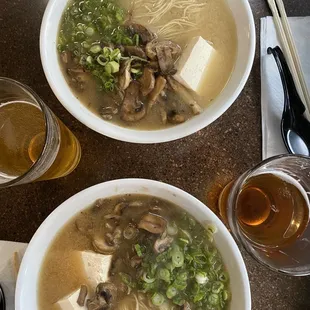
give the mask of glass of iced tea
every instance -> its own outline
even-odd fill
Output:
[[[227,185],[223,190],[220,196],[218,205],[220,214],[223,220],[229,227],[234,236],[246,249],[249,253],[261,263],[276,271],[296,276],[310,275],[310,236],[309,213],[310,179],[310,158],[296,155],[281,155],[266,160]]]
[[[81,154],[81,150],[79,142],[69,129],[64,125],[30,88],[16,81],[6,78],[0,78],[0,188],[27,183],[35,181],[52,179],[62,177],[73,171],[80,161]]]

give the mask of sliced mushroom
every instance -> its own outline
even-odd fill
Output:
[[[61,59],[63,63],[67,64],[69,60],[69,52],[67,51],[63,51],[60,55]]]
[[[87,309],[88,310],[105,310],[109,309],[109,305],[107,303],[104,298],[99,296],[99,297],[95,295],[92,299],[88,299],[86,303]]]
[[[170,48],[165,46],[163,47],[156,47],[156,50],[159,66],[162,74],[167,75],[174,75],[177,71],[174,66],[175,62],[174,57],[173,59],[172,53]]]
[[[167,226],[167,221],[162,217],[158,215],[152,213],[148,213],[142,217],[138,225],[138,228],[140,228],[150,232],[154,234],[162,234],[165,230]]]
[[[146,55],[152,60],[156,59],[157,56],[156,51],[155,49],[158,44],[158,40],[154,40],[149,42],[146,44],[145,52],[146,50]]]
[[[88,293],[88,289],[86,285],[81,285],[81,286],[79,294],[77,301],[77,304],[81,307],[83,307],[85,303],[86,298]]]
[[[145,67],[143,71],[143,73],[139,81],[141,85],[140,90],[143,96],[147,96],[154,88],[155,84],[155,77],[152,69]]]
[[[130,23],[128,26],[129,30],[134,34],[138,34],[143,44],[146,44],[154,39],[155,39],[156,35],[149,30],[145,27],[140,24],[134,23]]]
[[[181,97],[185,104],[189,105],[195,115],[199,114],[203,111],[202,107],[201,107],[190,93],[188,89],[187,89],[172,77],[168,76],[167,79],[169,84],[176,94]]]
[[[168,117],[167,118],[170,123],[175,124],[179,124],[185,122],[185,116],[178,113],[177,112],[176,110],[173,110],[168,113]]]
[[[117,290],[114,284],[110,283],[106,282],[108,283],[99,283],[96,289],[95,295],[92,299],[88,299],[86,304],[88,310],[103,310],[110,309],[110,307],[116,299],[117,297]]]
[[[156,101],[161,94],[165,87],[167,82],[165,78],[161,76],[158,76],[155,81],[155,86],[151,93],[149,95],[149,109],[151,109],[153,105],[154,105]]]
[[[108,243],[105,239],[101,238],[95,237],[92,242],[92,244],[96,252],[107,255],[112,254],[116,251],[117,247],[117,245],[112,245]]]
[[[131,64],[132,60],[130,59],[127,60],[122,62],[121,61],[119,77],[119,82],[118,80],[120,90],[126,90],[128,87],[132,79],[131,78]]]
[[[139,57],[143,59],[147,59],[147,57],[145,52],[142,47],[136,46],[124,46],[125,50],[129,56],[135,56]]]
[[[136,255],[137,256],[133,256],[130,261],[130,264],[132,268],[136,268],[141,265],[142,261],[142,258]]]
[[[157,60],[153,60],[149,62],[147,66],[151,69],[152,69],[154,73],[155,73],[159,72],[160,68],[159,67],[158,61]]]
[[[121,111],[121,119],[125,121],[132,122],[138,121],[142,119],[146,114],[146,110],[145,106],[139,99],[139,94],[140,84],[136,81],[132,81],[129,86],[126,90],[124,99],[122,104]]]
[[[158,254],[163,252],[168,249],[173,242],[175,240],[172,237],[168,236],[167,235],[164,239],[160,238],[156,240],[153,247],[155,252],[156,253]]]
[[[107,282],[103,283],[99,283],[96,289],[96,295],[99,296],[103,297],[107,303],[108,304],[110,305],[111,304],[117,299],[117,289],[115,285],[112,283]]]
[[[108,214],[104,216],[104,218],[110,220],[115,220],[113,221],[118,222],[120,219],[120,215],[114,214]]]
[[[121,202],[117,204],[116,204],[114,208],[114,213],[118,215],[118,216],[122,215],[122,214],[124,210],[128,205],[127,203]]]

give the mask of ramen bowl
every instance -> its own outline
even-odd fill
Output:
[[[116,195],[131,194],[143,194],[158,197],[173,203],[179,206],[190,214],[200,222],[206,221],[211,222],[217,227],[217,231],[214,236],[214,241],[217,248],[221,254],[222,258],[230,277],[230,285],[231,295],[230,310],[251,310],[251,300],[250,287],[246,268],[239,250],[235,242],[227,229],[211,210],[198,200],[184,191],[170,185],[156,181],[140,179],[122,179],[99,184],[84,190],[70,198],[53,211],[37,230],[30,243],[23,258],[18,277],[15,300],[16,310],[39,310],[38,301],[38,287],[41,267],[46,254],[57,233],[76,215],[88,207],[99,198],[108,198]]]
[[[67,1],[59,0],[49,0],[44,16],[41,28],[40,41],[40,49],[43,68],[48,81],[53,91],[59,100],[68,111],[82,123],[92,129],[102,134],[118,140],[136,143],[157,143],[175,140],[190,135],[207,126],[221,116],[233,103],[237,98],[242,90],[248,78],[253,62],[255,51],[255,27],[252,12],[248,0],[226,0],[231,12],[236,26],[237,40],[237,49],[235,63],[231,76],[228,82],[221,93],[208,105],[204,109],[202,113],[177,126],[154,130],[139,130],[118,125],[108,121],[103,120],[100,116],[94,113],[78,100],[65,79],[58,60],[57,42],[58,34],[58,26],[61,22],[62,14],[67,4]]]

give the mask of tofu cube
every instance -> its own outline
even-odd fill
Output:
[[[215,53],[215,49],[204,39],[200,36],[193,38],[187,45],[183,51],[182,54],[176,64],[177,73],[174,76],[177,81],[182,84],[186,87],[192,90],[197,93],[199,92],[199,87],[204,77],[204,73],[210,62],[212,57]]]
[[[90,251],[76,251],[74,254],[77,260],[82,263],[82,267],[87,281],[93,289],[101,282],[107,282],[109,278],[109,272],[111,265],[112,259],[112,255],[105,255],[97,253]]]
[[[83,306],[82,307],[77,304],[78,296],[79,298],[80,289],[81,288],[79,288],[71,294],[66,296],[62,299],[57,302],[56,304],[60,310],[87,310],[87,308],[85,305]]]

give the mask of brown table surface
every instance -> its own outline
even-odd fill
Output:
[[[146,178],[163,181],[181,188],[207,203],[210,198],[207,194],[214,184],[224,184],[261,160],[260,72],[259,49],[259,19],[269,14],[265,0],[250,0],[255,18],[258,41],[254,66],[249,80],[244,90],[238,99],[224,115],[207,128],[189,137],[174,142],[155,145],[140,145],[121,142],[102,136],[86,127],[72,117],[56,99],[47,82],[42,69],[39,53],[39,34],[41,21],[47,0],[0,0],[0,75],[18,80],[32,87],[47,104],[76,135],[81,143],[83,153],[81,163],[71,175],[61,179],[21,186],[0,191],[0,239],[24,242],[29,242],[31,237],[42,222],[60,203],[81,190],[101,182],[121,178]],[[251,285],[253,305],[254,310],[276,309],[287,310],[310,310],[310,277],[294,278],[276,274],[261,266],[246,253],[242,251],[248,270]],[[286,0],[285,2],[289,16],[310,15],[310,0]]]

